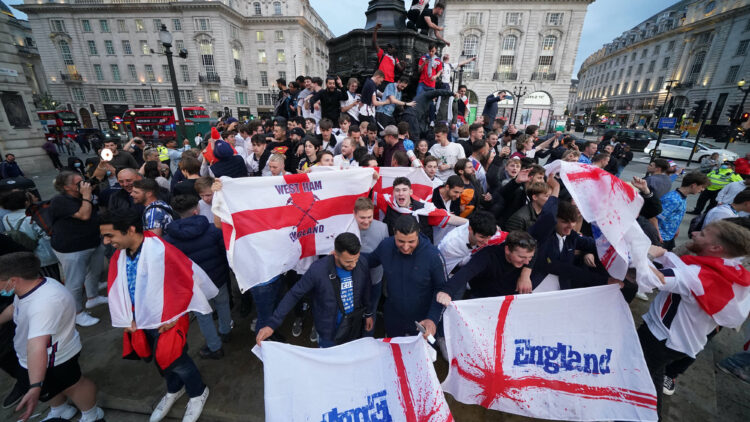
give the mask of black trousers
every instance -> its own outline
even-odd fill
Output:
[[[698,198],[694,212],[701,214],[703,213],[703,209],[708,201],[708,208],[705,210],[707,211],[711,209],[717,205],[717,201],[716,199],[720,190],[711,191],[707,190],[702,191]]]
[[[666,346],[666,340],[661,341],[655,338],[646,324],[644,322],[638,329],[638,334],[644,357],[657,393],[657,413],[660,419],[663,399],[663,385],[666,366],[674,362],[690,356],[672,349]]]

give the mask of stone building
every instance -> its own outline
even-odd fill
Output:
[[[84,125],[90,127],[93,113],[98,111],[103,126],[129,108],[155,105],[175,106],[166,59],[160,52],[159,31],[163,23],[173,35],[174,64],[183,106],[203,105],[214,118],[226,113],[241,117],[272,112],[276,93],[275,80],[280,77],[290,81],[300,74],[324,75],[327,67],[328,55],[325,42],[333,35],[307,0],[223,0],[219,1],[157,0],[53,0],[42,2],[27,0],[18,9],[27,13],[45,63],[46,75],[50,93],[78,115]],[[185,60],[176,56],[182,47],[189,53]]]
[[[574,113],[579,115],[590,114],[603,104],[615,120],[622,125],[646,126],[655,122],[655,108],[665,105],[668,81],[674,80],[670,95],[672,99],[671,115],[681,118],[689,113],[696,101],[705,100],[712,102],[709,118],[712,124],[727,125],[726,111],[729,106],[741,102],[742,93],[736,87],[740,79],[750,79],[748,56],[750,52],[750,3],[742,0],[685,0],[676,3],[639,24],[604,46],[585,60],[578,74],[579,83]]]
[[[520,101],[515,123],[522,126],[534,124],[546,129],[555,119],[563,119],[563,113],[566,107],[574,64],[587,7],[594,0],[546,1],[449,0],[445,0],[446,7],[444,19],[439,23],[445,26],[444,38],[452,44],[442,50],[449,53],[453,64],[474,56],[478,59],[465,66],[461,81],[469,88],[471,113],[480,113],[488,95],[497,90],[512,90],[517,86],[525,88],[527,93]],[[499,116],[509,117],[515,105],[513,100],[505,100],[500,103]]]
[[[34,102],[35,95],[41,94],[46,90],[43,70],[40,57],[28,22],[17,19],[6,5],[0,1],[0,101],[3,105],[0,109],[0,150],[3,160],[6,153],[14,153],[23,171],[30,172],[53,167],[40,147],[44,142],[44,134],[36,112],[37,108]]]

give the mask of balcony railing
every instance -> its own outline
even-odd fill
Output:
[[[513,81],[517,80],[518,75],[517,72],[497,72],[493,74],[493,80],[496,81],[504,81],[506,80]]]
[[[479,79],[479,72],[473,71],[475,72],[469,71],[467,72],[463,72],[463,79],[466,80],[475,80]]]
[[[16,45],[17,50],[20,54],[29,55],[39,55],[38,50],[34,47],[24,46],[20,45]]]
[[[552,81],[556,80],[556,73],[537,72],[533,72],[535,73],[532,73],[531,80],[547,80]]]
[[[248,81],[247,79],[243,79],[239,77],[235,77],[234,80],[235,85],[249,86],[248,85]]]
[[[60,72],[61,78],[64,82],[74,82],[78,83],[83,82],[83,79],[80,73],[68,73]]]
[[[204,74],[199,74],[199,82],[202,83],[220,83],[220,77],[218,74],[212,73],[208,73],[210,74],[202,75]]]

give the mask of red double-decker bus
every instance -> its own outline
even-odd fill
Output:
[[[130,109],[125,112],[123,116],[123,125],[129,129],[133,136],[138,136],[151,141],[155,141],[155,131],[157,132],[159,141],[163,141],[177,138],[177,111],[175,107],[154,107],[150,108],[140,108]],[[182,107],[187,132],[185,136],[192,140],[195,135],[196,131],[204,133],[210,130],[210,116],[204,107],[198,106]]]
[[[74,133],[76,129],[81,125],[75,113],[65,110],[46,110],[44,111],[38,111],[37,114],[44,129],[46,139],[47,138],[54,138],[55,141],[60,141],[63,137],[65,133]]]

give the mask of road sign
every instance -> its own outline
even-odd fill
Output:
[[[117,116],[116,115],[113,119],[113,123],[117,124],[121,124],[123,121],[121,117]]]
[[[657,129],[674,129],[676,126],[677,118],[675,117],[670,118],[668,117],[662,117],[661,119],[660,117],[657,127]]]

